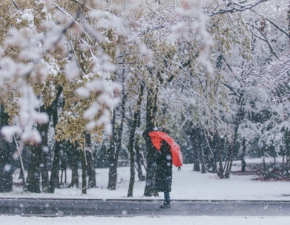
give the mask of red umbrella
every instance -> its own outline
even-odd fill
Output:
[[[156,148],[156,149],[160,151],[161,143],[162,140],[164,140],[170,145],[170,149],[172,154],[172,163],[177,167],[182,166],[183,162],[182,156],[179,145],[169,136],[166,133],[158,131],[153,131],[149,133],[149,135],[153,144]]]

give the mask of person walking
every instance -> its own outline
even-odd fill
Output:
[[[170,208],[170,196],[172,181],[172,154],[170,149],[170,145],[164,140],[161,141],[160,151],[157,151],[156,158],[157,170],[156,175],[155,186],[155,190],[158,192],[164,192],[164,201],[163,205],[160,206],[160,208],[165,209]]]

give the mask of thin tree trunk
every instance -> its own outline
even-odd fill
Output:
[[[8,143],[0,133],[0,192],[11,192],[13,187],[12,170],[12,166],[11,168],[13,158],[12,157],[12,144]],[[9,117],[7,113],[6,113],[4,109],[4,105],[0,104],[0,130],[1,130],[3,126],[8,125],[8,121]]]
[[[12,171],[12,167],[11,166],[13,158],[12,157],[11,144],[7,143],[3,136],[1,134],[0,137],[0,182],[0,193],[7,192],[11,192],[13,187]]]
[[[54,193],[55,189],[55,188],[59,187],[59,163],[60,159],[61,143],[58,141],[56,141],[55,146],[54,153],[54,157],[52,165],[50,180],[48,192],[50,193]]]
[[[109,176],[108,189],[111,190],[116,190],[117,182],[117,169],[118,163],[119,153],[122,147],[122,141],[123,127],[125,116],[125,110],[126,96],[123,92],[123,96],[121,106],[121,112],[120,125],[117,129],[113,128],[113,139],[111,140],[110,147],[109,157],[110,163],[109,172]],[[113,127],[115,126],[116,112],[114,109],[112,123]]]
[[[86,154],[87,152],[87,158],[88,166],[87,171],[88,169],[88,176],[89,178],[88,183],[88,187],[91,188],[95,188],[97,186],[96,183],[96,174],[94,164],[93,154],[91,152],[87,151]]]
[[[69,187],[74,187],[74,186],[78,188],[79,188],[78,170],[79,153],[79,150],[77,148],[77,142],[75,147],[74,145],[73,147],[73,151],[72,155],[71,164],[72,176],[70,185],[67,187],[71,188]]]
[[[229,147],[228,153],[229,152],[228,160],[226,164],[227,166],[225,168],[225,176],[223,177],[228,178],[230,177],[231,167],[232,169],[233,158],[234,152],[234,148],[231,144]]]
[[[14,138],[13,142],[17,149],[17,150],[19,157],[20,169],[20,173],[18,179],[22,179],[23,188],[24,186],[25,188],[26,182],[25,171],[24,166],[24,162],[22,157],[22,153],[24,149],[24,143],[22,142],[19,144],[18,144],[14,134]]]
[[[198,136],[199,140],[199,157],[201,165],[201,173],[206,173],[205,163],[204,154],[203,140],[202,135],[202,131],[199,129],[198,128],[199,132]]]
[[[58,141],[55,142],[54,151],[54,158],[52,164],[51,172],[48,190],[49,193],[54,193],[56,187],[59,187],[59,165],[60,159],[61,143]],[[58,91],[55,99],[52,103],[50,107],[47,111],[49,116],[52,120],[54,128],[54,130],[58,122],[58,117],[59,119],[58,113],[59,103],[60,97],[63,91],[63,89],[60,85],[60,87],[58,87]]]
[[[217,173],[218,177],[222,179],[224,178],[224,174],[223,161],[223,156],[222,154],[224,146],[224,142],[223,138],[220,142],[220,145],[219,143],[217,151],[218,153],[218,163],[219,165]]]
[[[7,192],[11,192],[13,187],[12,171],[12,167],[11,166],[13,158],[12,157],[11,145],[6,142],[6,141],[1,134],[0,137],[0,162],[0,193]]]
[[[91,136],[89,132],[85,132],[85,152],[86,156],[87,170],[87,174],[89,178],[88,183],[88,188],[95,188],[96,186],[96,175],[95,171],[94,160],[92,152]]]
[[[41,159],[40,170],[42,182],[42,191],[44,192],[48,192],[49,184],[48,163],[47,165],[48,159],[48,130],[49,126],[48,124],[44,124],[42,125],[38,125],[38,129],[41,134],[42,139],[41,144]],[[44,112],[43,108],[41,111]]]
[[[36,193],[40,193],[40,171],[41,157],[41,153],[42,149],[40,145],[36,145],[31,148],[31,157],[29,166],[28,171],[27,181],[26,190],[29,192]]]
[[[67,181],[67,170],[64,170],[65,176],[65,181],[64,181],[66,185]]]
[[[141,161],[142,156],[141,158],[141,156],[139,142],[139,136],[137,136],[135,143],[136,156],[137,170],[139,181],[143,181],[145,180],[145,176],[143,175]]]
[[[199,142],[198,133],[197,129],[192,129],[191,139],[190,137],[190,139],[192,144],[193,150],[193,171],[197,171],[196,172],[200,171],[200,166],[199,149],[200,145]]]
[[[106,187],[110,190],[116,190],[117,180],[117,165],[115,164],[116,160],[115,158],[116,156],[115,151],[116,153],[115,138],[116,134],[115,133],[115,126],[116,112],[114,108],[113,113],[113,117],[111,121],[112,127],[112,136],[110,141],[110,145],[108,150],[109,160],[109,172],[108,187]]]
[[[87,194],[87,179],[86,181],[87,175],[87,165],[85,151],[83,151],[81,156],[82,172],[82,194]]]
[[[130,155],[130,179],[128,192],[127,197],[133,197],[133,190],[135,179],[135,156],[134,147],[135,133],[137,126],[138,115],[139,115],[142,102],[144,87],[143,83],[142,85],[141,83],[139,97],[137,103],[136,109],[133,116],[132,128],[131,129],[129,139],[129,144],[128,148]]]
[[[246,150],[246,146],[245,139],[243,139],[242,144],[242,149],[243,147],[242,151],[241,162],[242,165],[241,172],[246,172],[246,163],[245,158]]]
[[[156,168],[157,166],[155,160],[156,150],[152,143],[151,138],[150,140],[149,132],[153,130],[154,126],[154,123],[156,119],[155,116],[157,109],[157,101],[158,89],[157,87],[154,91],[154,87],[149,87],[147,92],[147,96],[146,117],[146,129],[143,133],[143,138],[145,139],[146,145],[147,155],[146,159],[147,163],[146,179],[146,183],[144,192],[144,196],[158,196],[158,194],[154,188],[156,176]]]

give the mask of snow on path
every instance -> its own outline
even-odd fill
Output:
[[[289,225],[290,217],[211,217],[207,216],[199,217],[135,217],[80,217],[43,218],[39,217],[32,217],[10,216],[0,216],[0,225],[9,225],[13,224],[22,225],[78,225],[82,224],[91,225],[101,224],[108,225],[163,225],[174,225],[178,224],[183,225],[244,225]]]

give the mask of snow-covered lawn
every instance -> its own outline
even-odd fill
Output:
[[[180,199],[203,200],[269,200],[290,201],[290,182],[276,181],[264,182],[253,180],[256,176],[250,175],[243,176],[239,175],[231,175],[230,179],[222,180],[218,179],[216,174],[211,173],[203,174],[192,171],[192,165],[183,165],[181,172],[174,168],[173,179],[173,183],[171,195],[172,200]],[[7,225],[15,224],[20,225],[74,225],[85,224],[89,225],[93,224],[116,225],[156,225],[165,224],[169,225],[173,224],[192,225],[268,225],[278,224],[281,225],[288,225],[290,220],[290,216],[286,217],[211,217],[207,216],[189,217],[87,217],[66,217],[50,218],[32,217],[10,216],[0,216],[0,225]],[[89,189],[87,195],[82,195],[80,189],[75,188],[67,189],[57,189],[55,194],[42,194],[23,193],[22,187],[15,187],[13,193],[0,194],[0,197],[16,197],[57,198],[67,198],[112,199],[127,199],[127,194],[129,175],[129,168],[118,168],[118,186],[116,191],[110,191],[106,189],[108,178],[108,169],[96,169],[97,173],[97,182],[98,188],[94,189]],[[145,182],[136,181],[134,189],[134,195],[133,199],[163,199],[163,194],[158,197],[144,197],[143,195]],[[233,170],[240,170],[240,164],[236,161]],[[17,181],[17,175],[14,180]]]
[[[173,180],[171,196],[172,200],[180,199],[201,200],[286,200],[290,200],[290,182],[282,181],[269,181],[265,182],[254,180],[255,176],[253,175],[231,175],[230,179],[226,179],[222,180],[218,178],[215,173],[211,173],[201,174],[202,173],[192,171],[192,165],[184,165],[181,171],[178,171],[176,167],[173,168]],[[13,193],[0,193],[0,197],[17,197],[56,198],[78,198],[101,199],[127,199],[127,194],[129,179],[129,168],[123,167],[118,169],[118,183],[117,190],[111,191],[106,189],[108,182],[108,169],[96,169],[97,174],[96,176],[98,188],[89,189],[87,195],[81,195],[81,189],[71,188],[56,189],[55,194],[39,194],[25,193],[22,191],[22,187],[15,187]],[[143,197],[145,182],[139,182],[137,176],[134,188],[134,195],[133,199],[163,199],[163,193],[158,197]],[[233,170],[240,170],[240,162],[235,162],[234,165]],[[68,171],[68,183],[70,180],[70,171]]]
[[[231,175],[230,179],[221,180],[213,173],[200,174],[202,173],[192,171],[192,165],[183,165],[181,172],[174,168],[172,189],[171,196],[172,200],[182,199],[201,200],[269,200],[290,201],[290,182],[280,181],[269,181],[265,182],[254,180],[255,175]],[[113,217],[66,217],[48,218],[34,217],[6,216],[0,215],[0,225],[78,225],[82,223],[88,225],[92,224],[113,225],[157,225],[164,224],[169,225],[173,224],[188,225],[265,225],[288,225],[290,220],[290,216],[280,217],[221,217],[217,216],[177,217]],[[67,198],[112,199],[126,199],[129,179],[129,168],[118,168],[118,187],[116,191],[110,191],[106,189],[108,182],[108,169],[96,169],[97,175],[97,182],[98,188],[93,189],[89,189],[87,195],[82,195],[80,189],[75,188],[67,189],[56,189],[55,194],[40,194],[24,193],[21,187],[14,187],[14,191],[11,193],[0,194],[0,197],[20,197],[27,198],[31,197],[42,198]],[[134,188],[134,195],[133,199],[163,199],[162,193],[159,197],[144,197],[143,195],[145,182],[139,182],[137,178]],[[235,161],[233,170],[240,170],[240,163]],[[253,161],[259,162],[262,160],[258,159]],[[67,180],[70,181],[70,172]],[[15,175],[15,182],[18,175]]]
[[[171,225],[235,225],[289,225],[290,217],[207,217],[209,216],[201,217],[157,217],[153,218],[149,217],[118,218],[114,217],[74,217],[52,218],[26,217],[14,216],[0,216],[0,221],[1,225],[13,225],[11,224],[19,225],[81,225],[79,224],[94,225],[98,224],[107,225]]]

